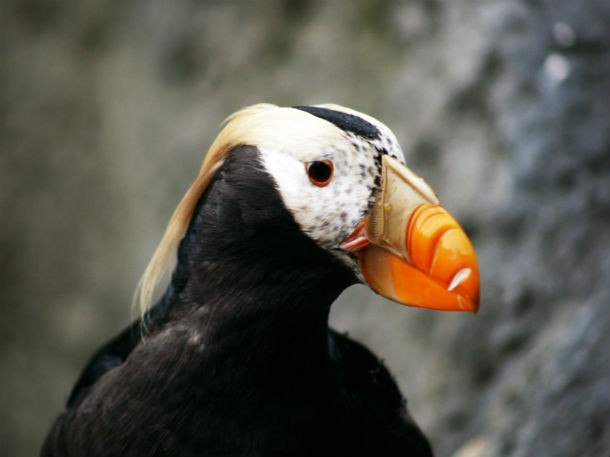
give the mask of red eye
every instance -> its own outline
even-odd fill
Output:
[[[324,160],[322,161],[314,161],[305,163],[306,171],[310,181],[316,186],[323,187],[329,184],[332,179],[333,175],[334,167],[332,162],[328,160]]]

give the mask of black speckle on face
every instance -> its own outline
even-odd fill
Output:
[[[387,151],[386,150],[382,148],[376,147],[375,150],[376,150],[375,159],[375,164],[379,173],[381,173],[382,167],[382,159],[383,155],[387,155]]]

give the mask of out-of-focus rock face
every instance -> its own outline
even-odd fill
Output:
[[[610,3],[600,0],[514,1],[296,2],[100,2],[11,0],[0,4],[0,231],[2,292],[0,328],[0,456],[33,455],[82,365],[95,348],[127,323],[132,289],[182,192],[187,188],[222,119],[237,108],[258,101],[293,104],[333,101],[367,112],[390,124],[401,141],[408,161],[436,189],[442,201],[472,235],[481,266],[483,298],[478,316],[436,313],[404,308],[376,297],[360,286],[346,292],[334,309],[332,324],[372,347],[397,375],[412,411],[441,456],[602,456],[610,453],[610,71]]]

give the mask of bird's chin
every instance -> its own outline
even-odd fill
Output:
[[[353,274],[355,278],[354,282],[356,283],[367,284],[362,271],[360,264],[360,258],[358,254],[354,252],[347,251],[340,248],[332,249],[332,253],[337,260],[341,263],[347,267]]]

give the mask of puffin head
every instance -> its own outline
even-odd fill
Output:
[[[198,176],[175,211],[163,237],[138,286],[137,294],[143,312],[150,306],[154,290],[194,215],[198,202],[229,153],[242,145],[255,147],[258,152],[261,171],[269,176],[284,205],[302,232],[321,248],[330,253],[352,270],[356,277],[382,296],[402,304],[434,309],[477,312],[479,303],[479,274],[475,252],[468,238],[459,225],[441,205],[432,189],[407,167],[399,144],[389,128],[370,116],[341,106],[328,104],[311,106],[280,107],[268,104],[258,104],[239,111],[228,118],[221,132],[208,151]]]

